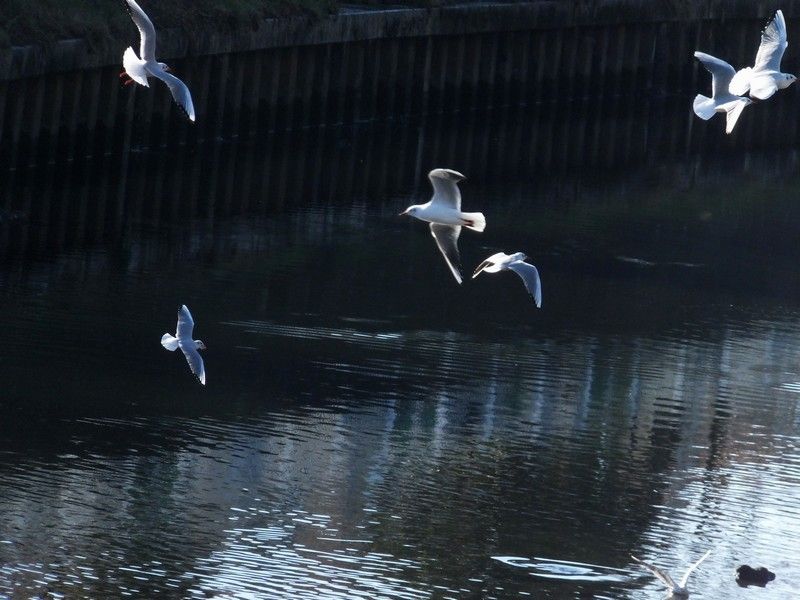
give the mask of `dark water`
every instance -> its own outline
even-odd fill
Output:
[[[693,599],[791,598],[800,590],[800,273],[799,156],[791,150],[773,154],[724,151],[726,137],[709,128],[709,151],[616,154],[612,168],[579,168],[594,161],[579,148],[552,152],[546,163],[524,151],[529,114],[515,113],[414,123],[305,131],[256,143],[223,142],[179,152],[152,152],[4,172],[2,182],[0,329],[0,597],[249,598],[663,598],[662,588],[628,556],[632,553],[677,573],[709,548],[714,552],[690,580]],[[436,165],[465,171],[464,208],[486,212],[486,234],[463,233],[460,245],[467,270],[494,251],[526,251],[543,274],[544,308],[538,312],[513,274],[487,275],[458,288],[446,269],[424,224],[397,218],[399,210],[430,195],[425,173]],[[207,388],[194,382],[182,358],[165,352],[158,343],[181,303],[189,304],[206,345]],[[778,578],[764,590],[737,588],[732,571],[741,563],[770,566]],[[606,117],[600,150],[615,143],[613,123]],[[667,123],[686,127],[687,112],[676,110]],[[548,129],[555,136],[568,130],[566,116]],[[638,132],[635,114],[622,132]]]

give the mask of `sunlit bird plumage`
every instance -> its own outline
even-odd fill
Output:
[[[178,313],[178,318],[175,337],[168,333],[164,334],[161,339],[161,343],[167,350],[174,351],[180,348],[185,356],[191,370],[193,374],[197,377],[201,384],[206,385],[206,376],[203,360],[198,351],[207,349],[202,340],[193,340],[193,334],[194,322],[191,313],[186,305],[182,305]]]
[[[687,585],[689,577],[694,570],[712,553],[709,549],[703,556],[694,563],[688,567],[680,581],[676,583],[672,577],[665,571],[655,566],[645,562],[631,555],[631,558],[655,575],[668,589],[671,597],[687,598],[689,594]]]
[[[797,79],[794,75],[781,72],[781,62],[785,51],[788,46],[786,24],[782,11],[778,10],[762,32],[761,38],[755,61],[754,66],[741,69],[733,77],[729,85],[730,93],[739,96],[747,94],[752,98],[760,100],[765,100],[769,98],[777,91],[788,87]]]
[[[541,309],[542,301],[542,297],[541,282],[538,270],[534,265],[526,262],[527,256],[521,252],[509,255],[499,252],[486,259],[476,267],[472,277],[474,279],[483,272],[492,273],[496,273],[507,270],[514,272],[521,278],[527,290],[534,300],[536,307]]]
[[[190,91],[183,81],[168,72],[169,68],[166,64],[156,61],[155,55],[156,43],[156,33],[152,22],[135,0],[126,0],[130,16],[140,33],[140,54],[138,58],[133,48],[128,47],[123,54],[123,64],[124,70],[121,75],[127,75],[132,81],[149,88],[148,79],[149,75],[158,79],[165,83],[169,89],[175,102],[183,111],[191,121],[195,122],[195,112]]]
[[[466,213],[461,211],[461,196],[458,183],[466,178],[455,170],[438,168],[431,171],[428,176],[435,191],[430,201],[424,204],[410,206],[400,214],[412,216],[429,223],[431,233],[451,272],[458,283],[462,284],[461,264],[458,240],[463,226],[482,233],[486,226],[485,216],[481,212]]]
[[[712,76],[712,98],[699,94],[694,98],[693,109],[696,115],[704,120],[708,120],[717,113],[726,113],[726,133],[730,134],[745,107],[753,102],[749,98],[735,95],[729,92],[729,85],[736,72],[729,63],[705,53],[697,51],[694,55]]]

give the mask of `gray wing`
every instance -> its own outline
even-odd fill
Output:
[[[454,226],[431,223],[430,226],[431,233],[435,240],[439,249],[444,257],[453,275],[460,285],[462,282],[460,254],[457,243],[461,230],[461,226]]]
[[[195,346],[194,341],[190,340],[185,343],[181,343],[180,346],[186,358],[192,372],[199,380],[205,386],[206,380],[203,360]]]
[[[672,590],[677,587],[674,581],[669,574],[654,566],[644,562],[632,555],[631,558],[653,573],[658,579]]]
[[[153,24],[149,18],[135,0],[126,0],[128,7],[128,11],[140,34],[140,59],[147,61],[155,61],[156,35]]]
[[[499,252],[490,256],[477,266],[472,276],[473,279],[479,275],[485,269],[494,265],[500,261],[509,257],[503,252]]]
[[[432,200],[433,204],[461,211],[461,195],[458,187],[457,182],[439,177],[431,177],[430,180],[434,189],[434,194]]]
[[[178,78],[160,69],[151,69],[146,67],[149,74],[163,81],[169,88],[175,102],[185,113],[191,121],[195,122],[195,113],[190,91],[186,85]]]
[[[752,101],[748,98],[741,98],[736,101],[732,108],[729,108],[726,112],[726,133],[730,135],[738,119],[745,107],[749,105]]]
[[[686,587],[690,574],[711,554],[711,550],[708,550],[700,559],[690,566],[684,574],[680,582],[681,587]]]
[[[537,269],[534,265],[521,261],[516,261],[509,264],[508,268],[520,276],[524,283],[527,290],[534,299],[537,308],[541,308],[542,301],[541,280]]]
[[[712,94],[715,99],[729,94],[728,87],[736,71],[729,63],[705,53],[697,51],[694,55],[712,75]]]
[[[485,260],[477,266],[473,273],[472,278],[474,279],[475,278],[485,269],[493,264],[493,262],[487,259],[488,260]]]
[[[181,309],[178,312],[178,319],[176,331],[176,337],[182,341],[187,340],[193,342],[193,334],[194,322],[191,313],[186,305],[182,305]]]
[[[780,64],[784,53],[788,45],[785,20],[782,11],[778,10],[772,19],[762,32],[760,44],[755,61],[754,70],[772,69],[770,70],[780,71]]]

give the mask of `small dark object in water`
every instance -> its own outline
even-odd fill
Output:
[[[760,567],[755,569],[747,565],[741,565],[736,570],[737,574],[736,581],[740,587],[746,587],[753,585],[764,587],[771,581],[775,580],[775,574],[764,567]]]

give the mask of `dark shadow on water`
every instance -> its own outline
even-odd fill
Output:
[[[282,599],[357,590],[371,597],[518,597],[521,591],[556,600],[592,593],[621,598],[655,598],[660,591],[630,571],[630,554],[663,557],[667,567],[712,545],[720,549],[704,567],[701,598],[725,598],[730,544],[767,559],[796,554],[797,399],[800,282],[796,274],[798,158],[794,152],[739,152],[737,140],[705,128],[709,148],[644,144],[655,118],[644,113],[592,116],[582,129],[570,111],[549,114],[516,110],[403,123],[312,129],[250,141],[206,144],[189,153],[160,150],[10,172],[2,178],[0,226],[0,376],[5,383],[0,405],[0,593],[38,593],[40,579],[64,595],[76,584],[93,596],[178,594],[183,598],[248,591]],[[465,231],[460,242],[466,270],[495,251],[525,251],[542,272],[545,308],[537,312],[516,277],[502,273],[455,285],[424,224],[396,217],[400,209],[430,195],[426,172],[436,165],[466,172],[464,208],[485,211],[489,224],[483,236]],[[189,304],[206,345],[207,388],[196,384],[181,356],[167,353],[158,343],[182,303]],[[743,515],[769,534],[753,539],[736,527]],[[661,123],[686,124],[683,106],[660,113]],[[528,563],[543,576],[491,559],[500,556]],[[769,586],[785,593],[789,575]]]

